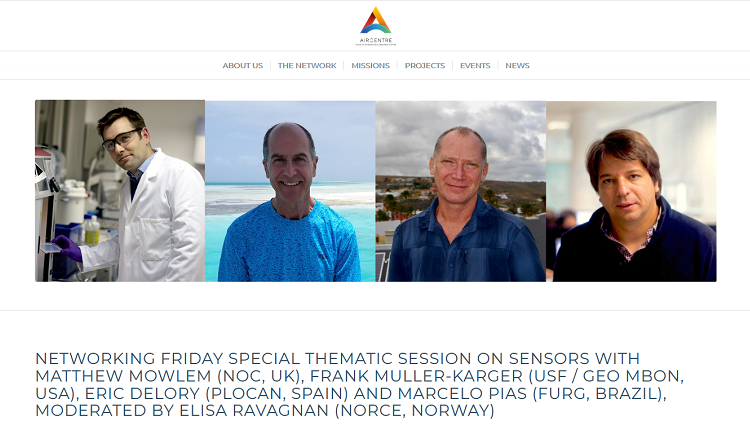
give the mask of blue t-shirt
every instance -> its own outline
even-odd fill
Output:
[[[299,220],[289,220],[279,215],[269,201],[248,212],[235,220],[228,229],[223,246],[218,276],[219,282],[262,281],[361,281],[361,272],[356,235],[351,223],[317,200],[310,214]]]

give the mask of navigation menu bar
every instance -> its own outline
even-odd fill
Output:
[[[436,79],[717,79],[750,79],[750,54],[745,52],[631,52],[627,53],[585,52],[476,53],[459,55],[449,52],[423,55],[404,53],[385,54],[341,53],[287,53],[269,56],[261,53],[216,53],[194,52],[170,53],[168,57],[160,52],[138,53],[138,63],[120,63],[102,62],[110,58],[103,52],[38,52],[34,53],[3,53],[4,62],[0,66],[0,79],[243,79],[410,79],[419,78]]]

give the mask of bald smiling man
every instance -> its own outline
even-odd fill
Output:
[[[529,230],[520,219],[487,204],[477,194],[488,173],[487,145],[476,131],[466,127],[455,127],[446,131],[438,138],[429,164],[430,172],[434,177],[438,195],[429,209],[399,225],[394,233],[389,266],[389,281],[545,281],[544,272],[534,238]]]
[[[227,231],[221,257],[218,278],[219,282],[260,281],[361,281],[361,272],[356,235],[351,223],[311,196],[311,185],[316,173],[318,159],[311,134],[301,125],[294,123],[281,123],[270,128],[266,133],[263,144],[263,166],[275,193],[275,198],[246,213],[233,222]]]

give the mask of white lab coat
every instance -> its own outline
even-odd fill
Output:
[[[131,202],[130,179],[126,179],[120,193],[119,236],[92,247],[81,247],[83,263],[79,264],[84,272],[107,267],[119,262],[119,281],[205,281],[205,189],[204,182],[198,171],[184,161],[168,156],[158,149],[140,181]]]

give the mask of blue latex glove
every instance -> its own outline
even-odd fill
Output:
[[[70,258],[77,262],[82,263],[82,256],[80,248],[77,244],[64,235],[58,235],[50,242],[57,244],[61,249],[60,254],[61,254]]]

